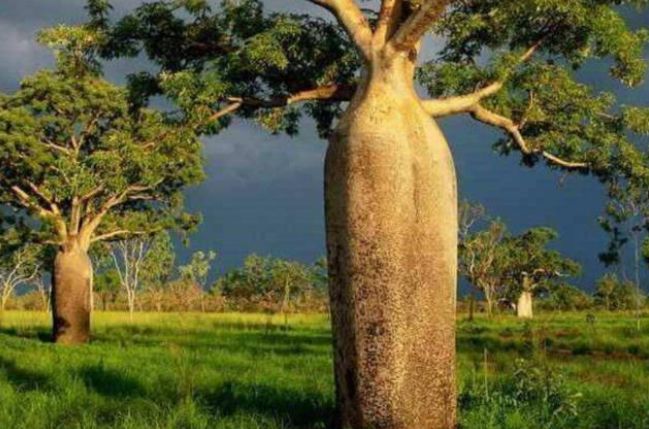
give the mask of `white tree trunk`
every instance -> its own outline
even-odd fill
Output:
[[[523,291],[519,297],[517,305],[517,316],[520,318],[526,318],[530,319],[533,318],[533,293],[530,291]]]

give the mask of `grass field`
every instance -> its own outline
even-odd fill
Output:
[[[284,320],[263,315],[225,314],[137,314],[132,324],[125,313],[96,313],[93,320],[94,340],[89,346],[66,348],[47,343],[49,315],[36,313],[9,312],[4,315],[0,332],[0,428],[237,428],[327,428],[333,409],[333,384],[328,321],[324,315],[291,315],[288,329],[284,329]],[[492,320],[461,321],[458,327],[460,426],[465,429],[516,428],[624,429],[649,428],[649,319],[643,320],[639,331],[632,315],[545,314],[529,324],[505,317]]]

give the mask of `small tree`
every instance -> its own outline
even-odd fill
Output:
[[[200,294],[201,310],[204,311],[204,299],[205,291],[209,274],[212,268],[212,263],[216,258],[217,254],[213,251],[206,252],[198,251],[193,254],[189,263],[178,268],[182,280],[184,280],[197,289]]]
[[[120,240],[111,244],[111,255],[114,263],[114,267],[119,277],[121,286],[126,294],[130,320],[132,320],[136,302],[136,294],[139,292],[141,284],[141,270],[145,260],[147,258],[152,239],[153,238],[144,236],[142,237],[134,237]]]
[[[53,265],[53,334],[56,342],[71,343],[85,342],[89,339],[92,279],[92,265],[87,253],[93,243],[175,227],[190,228],[196,221],[181,211],[182,191],[185,185],[197,183],[203,176],[200,142],[191,128],[183,125],[171,116],[143,108],[130,108],[127,92],[101,79],[91,48],[96,39],[93,34],[83,29],[58,28],[41,34],[41,41],[57,48],[57,66],[55,70],[44,70],[22,81],[21,89],[10,95],[0,95],[0,202],[38,221],[31,223],[38,238],[55,246],[58,252]]]
[[[95,280],[94,285],[94,292],[98,297],[101,303],[101,309],[106,312],[109,308],[109,304],[113,304],[117,300],[121,286],[121,281],[120,276],[116,269],[112,267],[100,271]]]
[[[615,274],[607,273],[598,281],[595,296],[596,302],[604,307],[608,311],[631,310],[637,308],[638,303],[644,302],[644,296],[638,293],[633,282],[621,280]]]
[[[552,288],[547,295],[546,304],[551,310],[568,311],[577,311],[586,310],[592,308],[593,302],[592,297],[577,287],[566,283],[561,283]]]
[[[47,281],[44,277],[44,273],[40,273],[33,279],[32,283],[40,300],[42,310],[48,312],[51,310],[51,282]]]
[[[155,236],[148,251],[148,257],[144,260],[143,267],[141,271],[142,281],[153,306],[159,313],[162,309],[165,294],[168,290],[168,286],[175,268],[175,254],[173,244],[168,233],[155,234]]]
[[[506,253],[503,243],[507,235],[507,228],[501,220],[496,220],[491,222],[487,229],[466,237],[460,244],[459,256],[459,272],[477,289],[483,293],[486,302],[488,315],[492,317],[494,305],[505,284],[506,268]]]
[[[300,296],[311,284],[311,279],[309,271],[307,267],[300,263],[281,260],[277,260],[272,264],[270,275],[272,283],[272,288],[276,296],[281,297],[278,312],[284,315],[285,327],[288,327],[288,312],[290,311],[292,295]]]
[[[41,248],[37,246],[28,244],[18,248],[13,248],[8,252],[2,247],[14,247],[12,246],[2,246],[0,243],[0,312],[4,312],[7,303],[14,293],[17,287],[28,284],[35,280],[40,273],[41,262],[40,258]]]

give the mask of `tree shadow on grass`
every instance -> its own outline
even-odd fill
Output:
[[[289,356],[321,355],[328,352],[332,340],[330,335],[307,332],[280,333],[274,332],[268,333],[261,331],[233,331],[235,330],[207,332],[200,336],[201,332],[185,332],[171,328],[163,328],[145,335],[135,327],[104,331],[95,335],[93,342],[105,344],[118,343],[124,346],[159,346],[163,344],[172,344],[181,346],[188,349],[204,352],[216,349],[223,351],[231,351],[238,354],[243,353],[254,356],[270,354]]]
[[[143,397],[147,394],[144,389],[135,379],[124,374],[115,369],[105,367],[102,362],[82,367],[76,373],[87,388],[103,396],[116,398],[135,397]]]
[[[294,429],[331,428],[334,414],[333,394],[331,399],[315,392],[301,392],[294,389],[281,388],[262,384],[250,384],[234,382],[228,382],[209,392],[197,392],[197,399],[219,415],[224,416],[229,416],[237,414],[260,414],[281,421],[284,427]]]
[[[22,391],[44,390],[51,389],[50,377],[43,373],[18,366],[15,361],[0,356],[0,373],[3,373],[6,377],[7,381],[15,388]]]
[[[37,340],[41,342],[48,343],[52,343],[52,334],[51,329],[46,328],[34,327],[25,328],[7,327],[0,327],[0,334],[18,338],[33,340]]]

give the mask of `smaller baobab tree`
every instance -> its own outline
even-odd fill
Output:
[[[131,106],[126,91],[102,79],[99,68],[93,57],[94,35],[81,28],[61,27],[41,33],[41,41],[56,49],[57,63],[55,70],[43,70],[23,80],[19,90],[9,95],[0,94],[0,203],[9,206],[21,216],[33,218],[32,229],[42,242],[55,246],[56,256],[51,270],[53,277],[53,338],[60,343],[81,343],[89,340],[93,269],[88,253],[92,244],[172,228],[188,229],[194,226],[196,219],[182,211],[182,188],[198,182],[204,177],[200,142],[190,126],[185,126],[169,114]]]
[[[547,245],[558,237],[557,231],[543,226],[529,230],[518,236],[508,237],[503,244],[506,252],[508,287],[507,293],[517,302],[516,308],[518,318],[533,318],[533,298],[535,293],[542,289],[549,289],[559,284],[558,280],[565,277],[578,275],[581,270],[580,264],[562,255],[557,251],[548,249]]]

